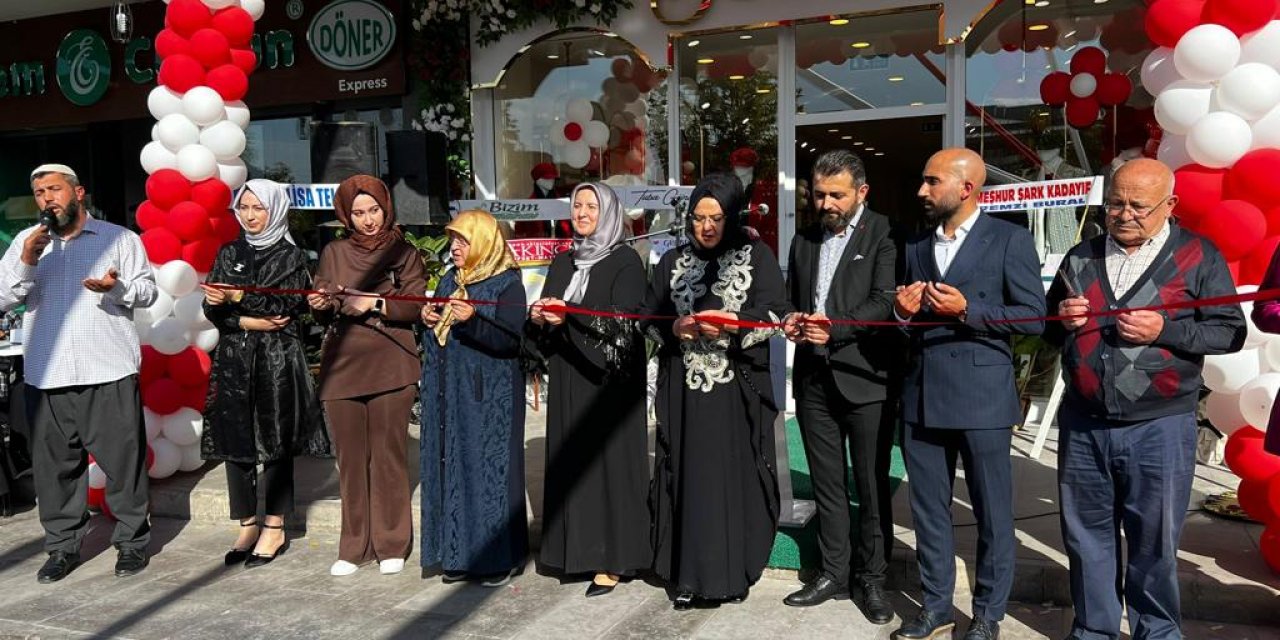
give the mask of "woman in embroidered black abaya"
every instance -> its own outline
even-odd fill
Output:
[[[633,321],[557,312],[546,308],[567,305],[608,312],[633,313],[643,305],[646,289],[645,268],[637,252],[623,242],[625,217],[616,193],[605,184],[580,184],[572,193],[573,248],[552,260],[540,300],[533,305],[526,330],[549,363],[549,380],[541,562],[567,573],[595,573],[587,597],[608,594],[621,578],[651,566],[650,519],[646,502],[649,474],[646,422],[644,342]]]
[[[655,570],[677,590],[676,609],[687,609],[700,602],[740,601],[761,575],[773,545],[779,508],[772,428],[778,411],[770,382],[768,340],[777,329],[737,329],[717,322],[727,319],[777,322],[787,311],[784,283],[776,258],[764,244],[749,239],[739,223],[745,200],[740,182],[733,176],[715,173],[699,183],[691,197],[690,243],[665,254],[652,274],[648,304],[650,314],[679,317],[676,321],[648,322],[648,333],[660,341],[658,388],[656,408],[658,422],[654,478],[651,489],[654,524]]]

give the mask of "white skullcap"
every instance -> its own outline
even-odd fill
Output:
[[[32,171],[31,178],[33,181],[37,175],[48,173],[61,173],[72,177],[78,179],[78,177],[74,170],[68,166],[63,164],[50,163],[41,165]]]

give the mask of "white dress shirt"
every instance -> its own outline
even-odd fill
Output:
[[[133,231],[89,217],[80,233],[67,241],[55,234],[34,267],[20,261],[25,239],[34,232],[43,232],[39,226],[20,231],[0,261],[0,312],[6,312],[26,303],[24,319],[26,383],[43,390],[113,382],[138,373],[140,361],[139,339],[132,318],[134,308],[151,306],[158,295],[153,273],[139,237]],[[84,279],[102,279],[112,268],[118,272],[115,288],[103,294],[85,288]]]
[[[814,294],[814,311],[820,313],[829,314],[826,304],[830,288],[840,260],[863,213],[864,205],[860,204],[855,214],[848,224],[838,233],[833,233],[828,229],[824,229],[824,238],[820,248],[819,262]]]
[[[943,231],[943,225],[939,224],[935,229],[934,240],[934,255],[938,271],[941,276],[945,277],[954,258],[957,254],[981,214],[975,213],[957,227],[954,238],[948,238]]]

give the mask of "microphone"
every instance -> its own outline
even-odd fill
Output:
[[[58,225],[56,214],[55,214],[52,206],[41,211],[38,216],[38,220],[39,224],[44,225],[46,229],[46,233],[53,233],[53,231]]]

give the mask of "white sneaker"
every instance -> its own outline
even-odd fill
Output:
[[[346,576],[354,574],[358,570],[359,566],[341,559],[332,564],[329,572],[333,576]]]
[[[385,575],[396,574],[402,571],[405,564],[405,560],[400,558],[394,558],[379,561],[379,569],[380,573]]]

